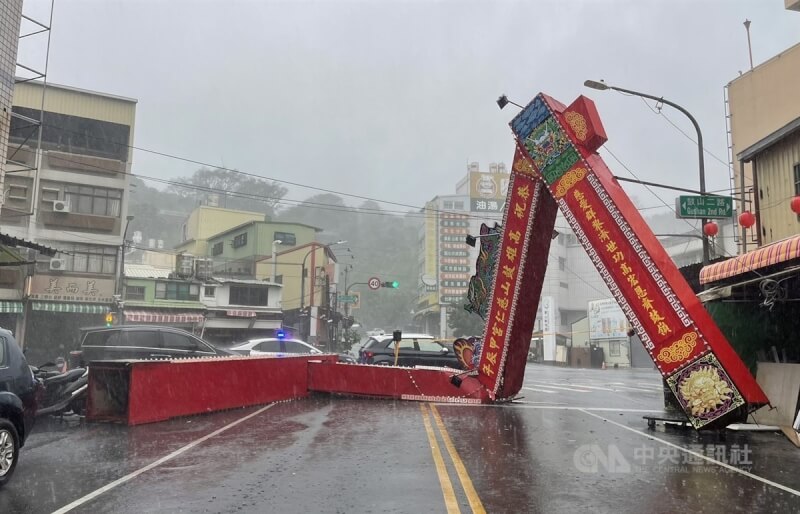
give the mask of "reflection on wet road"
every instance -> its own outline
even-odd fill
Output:
[[[800,453],[779,434],[730,433],[724,442],[715,435],[660,428],[648,432],[642,413],[662,406],[659,375],[649,370],[573,370],[530,365],[521,401],[495,407],[334,398],[326,396],[134,427],[52,421],[38,427],[27,443],[13,481],[0,492],[0,512],[299,512],[450,512],[655,512],[698,511],[795,512],[800,510]]]

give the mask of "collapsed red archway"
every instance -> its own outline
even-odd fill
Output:
[[[582,95],[568,107],[541,93],[510,122],[517,144],[505,209],[502,237],[495,265],[493,285],[488,305],[483,347],[478,368],[478,379],[495,399],[512,398],[521,389],[535,313],[538,307],[556,213],[560,209],[672,390],[695,428],[723,423],[769,402],[766,396],[699,301],[596,151],[607,139],[594,103]]]

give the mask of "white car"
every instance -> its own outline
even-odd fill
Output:
[[[322,354],[323,352],[309,344],[303,341],[295,339],[263,338],[246,341],[230,348],[230,350],[243,355],[260,356],[274,356],[279,357],[292,355],[311,354]]]

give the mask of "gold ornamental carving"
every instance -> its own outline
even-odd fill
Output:
[[[587,169],[579,167],[568,171],[561,179],[558,183],[555,193],[555,197],[558,198],[564,197],[570,188],[571,188],[581,180],[585,178],[587,174]]]
[[[661,349],[657,356],[657,360],[668,364],[673,363],[677,363],[685,361],[693,351],[697,344],[697,334],[693,332],[682,335],[682,338],[674,342],[669,346]]]
[[[524,158],[518,158],[514,163],[512,167],[514,171],[522,174],[531,176],[535,176],[535,171],[533,166],[531,162]]]
[[[576,136],[581,141],[585,141],[588,133],[588,127],[585,118],[580,114],[574,111],[565,112],[565,118],[568,124]]]

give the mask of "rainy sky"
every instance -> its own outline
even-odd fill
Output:
[[[418,205],[438,194],[451,194],[469,161],[510,163],[514,144],[507,124],[517,110],[511,106],[500,112],[494,100],[503,93],[523,105],[541,90],[568,104],[580,93],[595,98],[609,136],[607,148],[643,180],[697,186],[697,146],[669,124],[670,120],[694,138],[692,126],[679,112],[665,108],[666,120],[637,98],[583,88],[584,79],[603,79],[609,84],[663,96],[686,107],[699,121],[705,137],[708,190],[722,189],[728,185],[727,161],[723,86],[749,68],[744,19],[750,18],[754,61],[757,65],[799,41],[800,13],[784,10],[783,0],[721,1],[430,1],[56,0],[49,65],[49,81],[138,99],[135,145],[212,164],[348,193]],[[199,166],[139,151],[134,154],[134,174],[170,178],[190,174]],[[37,66],[43,62],[44,42],[31,36],[21,47],[19,60]],[[642,207],[660,203],[648,192],[626,185]],[[38,13],[49,0],[25,0],[27,13]],[[605,150],[600,152],[615,173],[630,176]],[[304,199],[315,191],[292,186],[287,198]],[[675,194],[658,190],[669,203]]]

